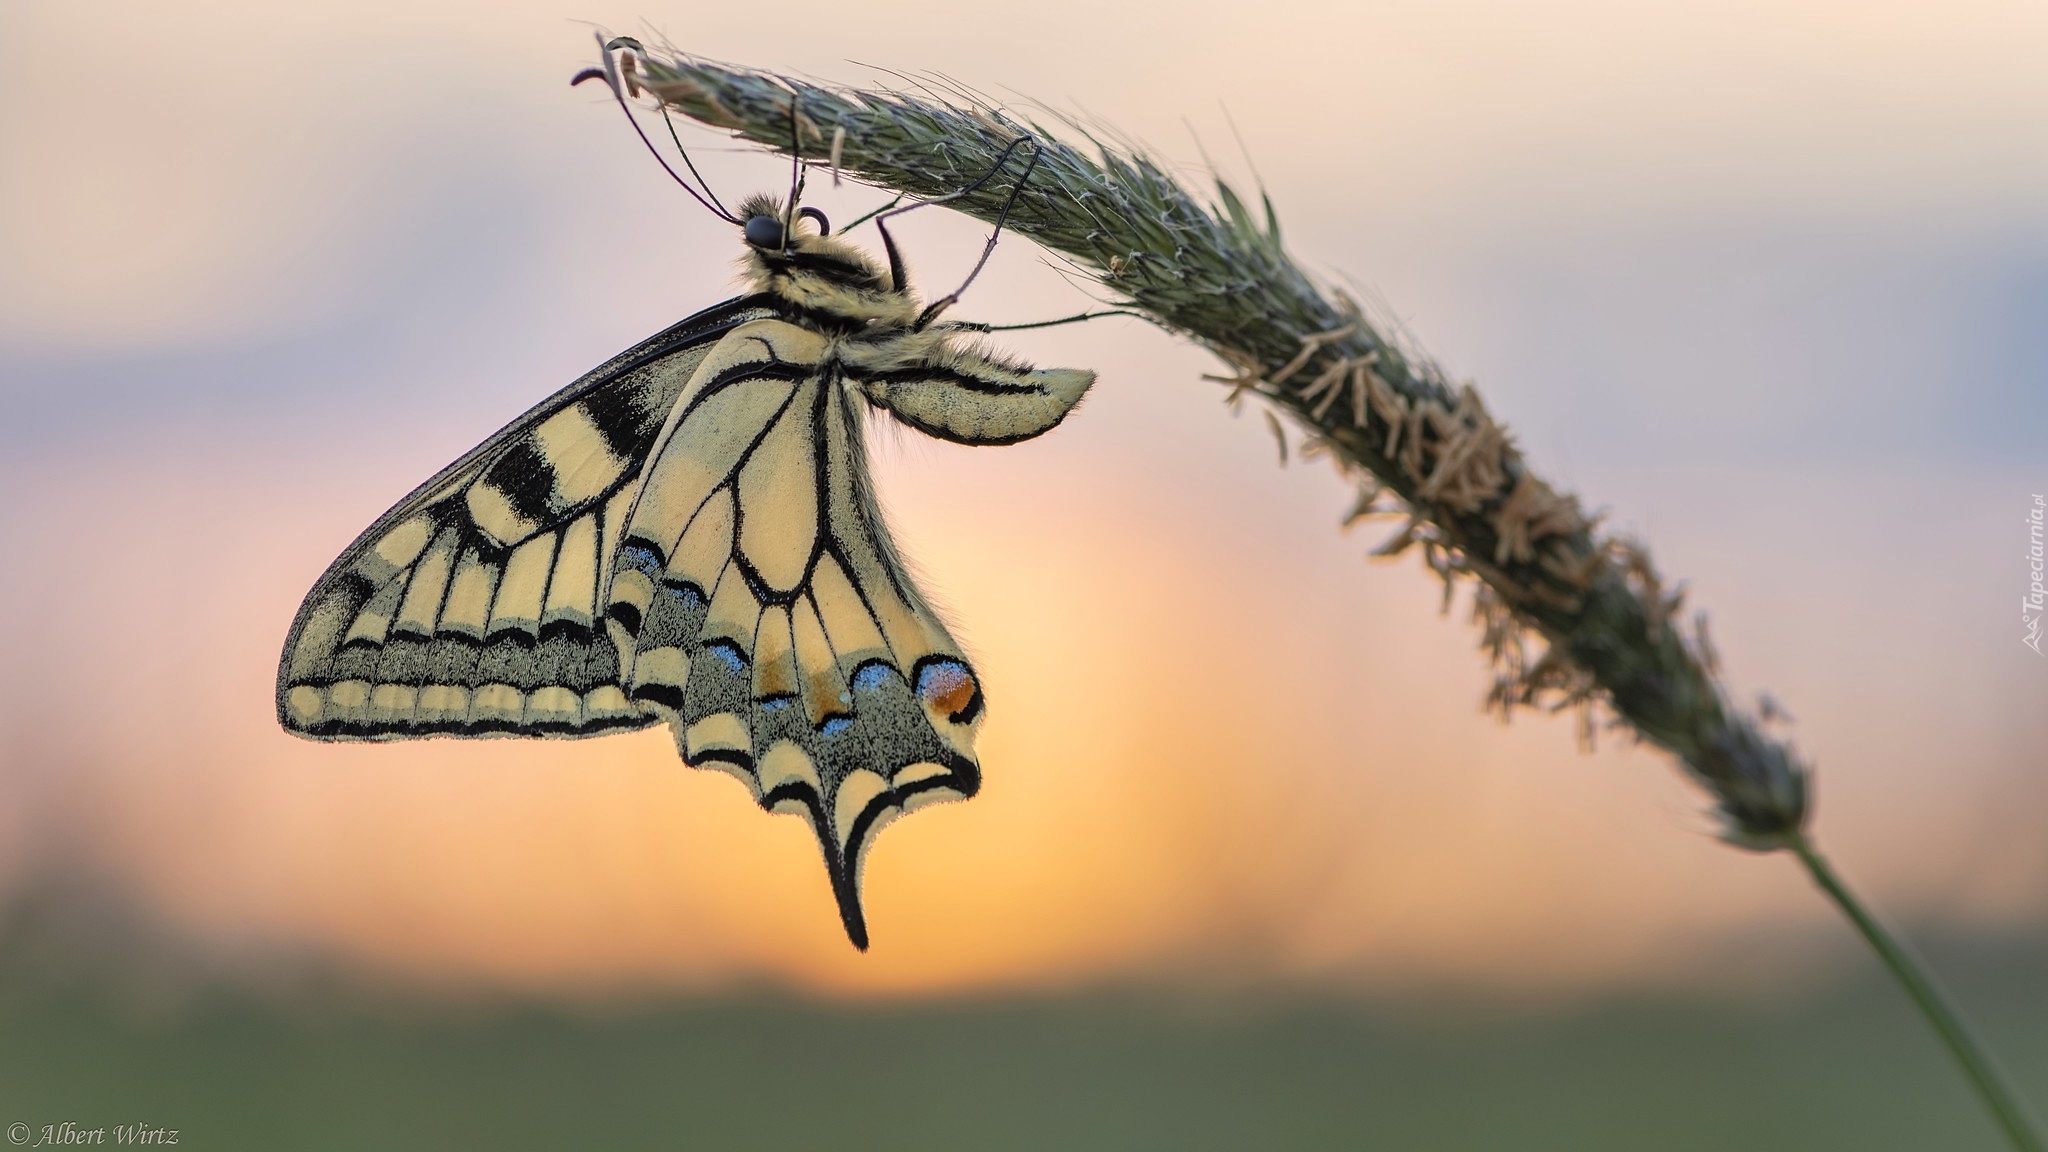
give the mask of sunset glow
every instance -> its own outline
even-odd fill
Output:
[[[1039,363],[1093,367],[1101,382],[1070,421],[1037,443],[971,451],[892,431],[876,436],[878,483],[900,540],[973,658],[988,700],[979,797],[905,817],[877,840],[864,879],[872,952],[848,948],[806,823],[762,813],[730,777],[683,768],[664,729],[586,741],[316,745],[281,732],[270,697],[279,647],[300,597],[348,540],[431,471],[617,348],[730,293],[737,238],[666,187],[613,112],[563,84],[590,42],[555,4],[408,3],[285,10],[221,1],[172,20],[147,4],[8,15],[6,133],[44,159],[0,170],[0,293],[10,426],[0,430],[0,605],[0,885],[72,868],[130,889],[179,930],[226,949],[301,950],[427,982],[581,992],[790,984],[832,996],[917,996],[1122,982],[1320,982],[1366,990],[1444,985],[1539,993],[1632,981],[1748,981],[1730,942],[1765,940],[1754,963],[1791,962],[1829,919],[1788,863],[1726,848],[1667,758],[1610,733],[1583,753],[1570,716],[1487,720],[1475,631],[1414,561],[1367,562],[1391,523],[1339,530],[1351,494],[1323,461],[1280,465],[1261,418],[1224,409],[1209,357],[1139,324],[1111,321],[1000,341]],[[1784,700],[1819,771],[1821,824],[1836,853],[1897,910],[1976,923],[2038,923],[2048,902],[2046,667],[2013,639],[2024,500],[2042,488],[2038,318],[1986,304],[2042,298],[2048,151],[2014,133],[2047,100],[2039,12],[1980,5],[1962,14],[1815,3],[1710,21],[1581,3],[1612,39],[1550,44],[1497,3],[1399,22],[1315,7],[1191,45],[1184,16],[1133,57],[1113,29],[1051,70],[999,69],[909,3],[872,40],[827,6],[778,15],[774,36],[727,12],[604,5],[572,14],[629,29],[643,15],[707,55],[871,84],[853,57],[1086,108],[1200,170],[1178,116],[1218,151],[1226,100],[1305,263],[1362,278],[1516,428],[1531,459],[1643,537],[1712,617],[1733,684]],[[1034,319],[1089,306],[1026,242],[1007,240],[969,298],[975,318]],[[920,283],[939,293],[972,262],[977,225],[914,217]],[[48,40],[59,27],[104,55],[75,103],[28,112],[21,91],[81,84]],[[736,191],[785,179],[787,170],[698,132],[709,176]],[[1386,47],[1374,62],[1330,57],[1370,25]],[[1019,57],[1054,58],[1037,26],[1020,31]],[[818,193],[834,213],[875,196],[851,187]],[[1928,155],[1983,180],[1925,175]]]

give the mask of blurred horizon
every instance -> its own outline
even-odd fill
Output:
[[[1561,1004],[1424,996],[1364,1000],[1325,989],[1264,986],[1195,991],[1142,981],[1067,990],[845,1001],[768,983],[697,996],[645,989],[582,997],[396,984],[306,958],[226,959],[75,875],[14,893],[0,908],[0,1114],[6,1124],[147,1125],[176,1130],[179,1143],[212,1148],[561,1148],[565,1143],[775,1149],[826,1141],[857,1148],[1118,1149],[1355,1148],[1362,1139],[1414,1149],[1492,1147],[1600,1149],[2002,1148],[1998,1135],[1896,989],[1867,957],[1766,997],[1704,990],[1606,991]],[[2023,1085],[2048,1078],[2048,936],[1975,933],[1920,941]]]
[[[1263,183],[1303,264],[1370,296],[1512,427],[1536,467],[1636,534],[1705,611],[1739,697],[1770,691],[1817,770],[1819,843],[1882,908],[1938,937],[2048,932],[2048,665],[2015,641],[2026,501],[2048,487],[2048,143],[2036,129],[2048,82],[2032,57],[2048,12],[2016,4],[1638,6],[1579,0],[1537,18],[1514,4],[1202,7],[1172,19],[1056,2],[1007,27],[1000,50],[937,4],[901,3],[873,22],[804,3],[765,23],[751,10],[511,2],[63,7],[35,0],[0,16],[0,485],[0,814],[0,903],[66,875],[88,876],[205,947],[303,954],[381,979],[569,1002],[615,990],[695,997],[772,986],[834,1001],[935,1002],[1104,988],[1296,989],[1383,1003],[1418,994],[1497,1005],[1733,991],[1762,998],[1839,979],[1847,932],[1790,861],[1727,849],[1666,757],[1610,733],[1582,754],[1569,717],[1486,720],[1476,633],[1415,562],[1365,563],[1386,528],[1337,529],[1352,496],[1323,464],[1280,466],[1259,418],[1231,419],[1200,351],[1123,320],[1003,338],[1036,364],[1095,367],[1102,383],[1072,421],[1038,443],[970,452],[907,434],[878,437],[877,480],[897,534],[978,662],[990,695],[982,796],[893,825],[866,869],[873,954],[844,945],[806,829],[758,812],[731,780],[682,768],[662,732],[586,741],[313,746],[276,729],[269,691],[285,626],[317,573],[375,516],[440,466],[615,350],[732,293],[736,238],[674,190],[605,103],[565,82],[594,53],[585,19],[625,33],[665,27],[703,55],[856,84],[936,72],[1011,103],[1080,113],[1154,146],[1191,182]],[[1070,314],[1089,300],[1043,252],[1006,239],[963,312],[1002,323]],[[902,237],[920,285],[941,292],[971,264],[981,230],[936,211],[907,219]],[[693,128],[684,137],[721,194],[779,184],[781,164]],[[812,181],[834,220],[880,202],[873,190]]]

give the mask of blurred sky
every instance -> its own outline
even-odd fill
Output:
[[[873,953],[844,944],[807,827],[761,814],[730,779],[681,768],[663,731],[591,741],[319,747],[278,731],[269,697],[278,649],[299,597],[354,534],[431,472],[606,355],[732,292],[739,238],[673,189],[598,95],[565,82],[592,59],[591,23],[725,59],[861,84],[922,70],[1115,125],[1202,180],[1204,149],[1231,179],[1264,178],[1298,258],[1379,301],[1457,376],[1474,378],[1540,468],[1643,537],[1707,610],[1737,691],[1771,690],[1818,768],[1819,836],[1842,866],[1902,917],[1974,928],[2048,921],[2048,663],[2019,644],[2026,507],[2048,484],[2048,68],[2048,9],[2036,3],[1323,3],[730,5],[482,0],[165,4],[15,0],[0,19],[0,885],[78,869],[128,887],[182,929],[226,947],[303,949],[430,981],[568,991],[793,983],[825,993],[898,996],[1163,979],[1545,993],[1649,982],[1769,985],[1840,928],[1791,863],[1726,849],[1665,757],[1612,738],[1582,755],[1567,720],[1485,720],[1475,633],[1414,562],[1365,562],[1383,528],[1339,532],[1349,495],[1325,465],[1280,467],[1260,419],[1230,417],[1204,354],[1123,320],[1004,339],[1039,363],[1095,367],[1102,381],[1077,417],[1043,440],[996,451],[886,436],[877,470],[898,534],[974,654],[990,695],[982,796],[893,825],[866,870]],[[961,314],[1006,322],[1061,316],[1088,303],[1028,242],[1006,240]],[[902,229],[914,270],[941,291],[970,265],[981,230],[932,211]],[[687,137],[725,197],[782,182],[785,168],[700,130]],[[852,186],[819,194],[836,219],[879,198]]]

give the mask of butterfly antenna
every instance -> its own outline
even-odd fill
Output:
[[[712,201],[716,211],[730,219],[738,218],[728,212],[712,190],[708,182],[696,169],[680,139],[672,117],[665,102],[660,108],[668,131],[686,167]]]
[[[800,119],[799,106],[800,94],[792,91],[790,107],[791,148],[793,165],[790,192],[786,203],[783,224],[783,253],[787,252],[797,217],[797,208],[803,185],[804,168],[801,152]]]
[[[603,62],[602,68],[585,69],[572,77],[572,87],[593,79],[602,79],[606,83],[629,123],[650,153],[670,176],[701,205],[729,223],[740,224],[745,223],[708,197],[708,183],[703,193],[682,178],[660,153],[632,113],[612,55],[612,48],[621,41],[605,42],[600,35],[599,40]]]
[[[1042,153],[1034,139],[1031,149],[1031,154],[998,215],[980,258],[959,287],[953,292],[928,306],[920,315],[914,327],[918,329],[924,328],[944,310],[957,302],[985,266],[991,257],[1007,219],[1039,161]],[[998,166],[1008,160],[1007,149]],[[1029,138],[1025,137],[1013,143],[1011,148]]]

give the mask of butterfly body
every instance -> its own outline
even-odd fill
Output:
[[[972,741],[986,709],[977,675],[898,557],[875,498],[866,460],[864,418],[873,406],[935,436],[965,444],[1010,444],[1054,427],[1094,381],[1089,371],[1033,370],[966,345],[957,326],[929,323],[894,262],[887,275],[843,239],[799,231],[764,198],[743,204],[751,293],[706,310],[614,359],[540,405],[414,492],[366,531],[315,584],[292,627],[279,673],[278,712],[285,729],[319,741],[494,736],[580,737],[667,723],[686,762],[735,774],[765,809],[804,815],[816,831],[845,927],[857,947],[868,943],[858,884],[865,849],[887,821],[933,801],[973,796],[981,781]]]

